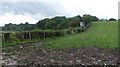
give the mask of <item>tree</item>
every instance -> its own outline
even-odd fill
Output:
[[[54,23],[53,29],[59,29],[61,23],[65,21],[66,17],[64,16],[56,16],[56,17],[51,19]]]
[[[52,29],[54,24],[54,22],[50,22],[52,21],[50,19],[48,23],[47,21],[44,28],[47,29]]]
[[[69,27],[78,27],[80,22],[80,19],[76,17],[75,17],[71,18],[71,20],[69,22]]]
[[[99,20],[96,16],[92,16],[88,14],[84,14],[82,17],[79,15],[69,18],[67,18],[64,16],[57,16],[53,18],[49,19],[50,18],[47,18],[40,20],[35,24],[30,24],[27,22],[26,21],[24,25],[23,23],[16,25],[18,24],[11,24],[13,23],[6,24],[3,28],[3,30],[10,31],[27,31],[33,30],[37,29],[35,30],[44,29],[42,30],[48,29],[52,29],[57,30],[55,29],[59,30],[57,29],[63,29],[71,27],[78,27],[80,23],[81,22],[85,22],[85,25],[89,24],[91,21],[98,21]]]
[[[97,16],[92,16],[92,21],[98,21],[100,19],[96,17]]]
[[[109,21],[116,21],[116,19],[112,18],[110,18]]]
[[[63,22],[58,25],[59,30],[60,29],[64,29],[69,27],[68,23],[68,19],[66,18]]]
[[[79,15],[78,15],[75,17],[79,19],[82,20],[82,17]]]
[[[49,22],[50,19],[46,18],[45,19],[38,21],[39,22],[35,25],[40,29],[45,29],[45,26],[47,22]]]
[[[15,27],[15,25],[11,23],[7,24],[5,24],[4,29],[7,31],[14,31]]]
[[[92,20],[92,16],[88,14],[84,14],[82,18],[82,20],[85,24],[85,26],[91,22]]]

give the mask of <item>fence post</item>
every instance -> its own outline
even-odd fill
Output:
[[[3,32],[2,35],[2,40],[3,42],[1,43],[5,43],[5,38]]]
[[[31,41],[31,33],[29,31],[29,38]]]

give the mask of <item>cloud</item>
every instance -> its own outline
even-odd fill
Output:
[[[54,2],[55,3],[47,2],[3,2],[2,4],[2,8],[1,9],[3,12],[3,14],[10,12],[16,14],[16,15],[19,14],[23,14],[27,13],[34,14],[39,14],[37,13],[44,14],[46,16],[50,16],[55,15],[61,13],[63,13],[58,11],[59,10],[63,10],[61,6],[57,5],[60,3]]]
[[[15,15],[7,13],[5,15],[1,16],[0,17],[0,23],[1,21],[0,25],[3,26],[7,23],[8,25],[8,23],[12,23],[16,24],[28,22],[32,24],[37,22],[37,20],[29,16],[25,15]]]
[[[58,0],[3,0],[2,2],[53,2],[54,1],[54,2]]]
[[[0,21],[2,21],[1,25],[3,25],[7,23],[15,23],[19,24],[20,23],[24,23],[25,21],[31,23],[32,21],[32,23],[37,23],[40,19],[49,18],[53,17],[57,15],[66,15],[64,12],[64,8],[63,10],[62,6],[58,5],[61,3],[55,2],[3,2],[2,5],[2,7],[0,7],[0,11],[3,13],[0,15]],[[29,18],[29,19],[28,21],[28,16]],[[31,22],[29,20],[30,20],[31,18]],[[13,20],[16,19],[15,21]],[[6,20],[8,21],[3,21]],[[3,20],[1,19],[5,19]],[[33,21],[34,19],[34,22]]]
[[[2,5],[1,7],[0,5],[0,12],[3,12],[0,15],[0,22],[3,18],[7,17],[8,19],[12,19],[10,16],[14,16],[14,18],[12,18],[14,19],[16,15],[16,19],[22,17],[20,18],[25,20],[21,23],[25,23],[23,22],[25,21],[29,21],[31,19],[31,21],[33,20],[35,21],[30,23],[35,23],[36,20],[36,23],[41,19],[54,17],[55,16],[61,16],[72,17],[78,15],[89,14],[96,16],[97,16],[97,17],[102,19],[103,18],[109,19],[110,18],[116,18],[117,20],[118,16],[118,1],[120,0],[3,0]],[[2,23],[3,25],[10,22],[10,21],[6,21],[7,19],[5,21],[1,21],[4,23]],[[11,21],[13,23],[19,23],[21,22],[16,22],[13,20],[12,20]],[[23,18],[28,18],[29,16],[29,20]]]
[[[100,18],[107,18],[108,19],[112,17],[117,19],[118,17],[118,4],[119,0],[73,0],[75,1],[71,0],[59,0],[59,2],[63,5],[66,10],[67,8],[67,12],[68,10],[70,14],[71,12],[71,15],[81,14],[79,15],[87,14],[91,14],[96,16]]]

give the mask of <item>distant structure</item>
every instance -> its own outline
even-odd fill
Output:
[[[85,23],[84,22],[80,22],[80,28],[85,28]]]

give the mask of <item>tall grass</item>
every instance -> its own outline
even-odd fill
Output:
[[[91,27],[84,32],[77,34],[69,35],[62,37],[54,38],[50,39],[46,39],[46,45],[42,47],[46,48],[59,49],[61,49],[76,48],[90,46],[95,46],[105,48],[114,48],[118,47],[118,23],[115,21],[108,21],[102,22],[104,21],[101,21],[97,22],[93,22]]]

